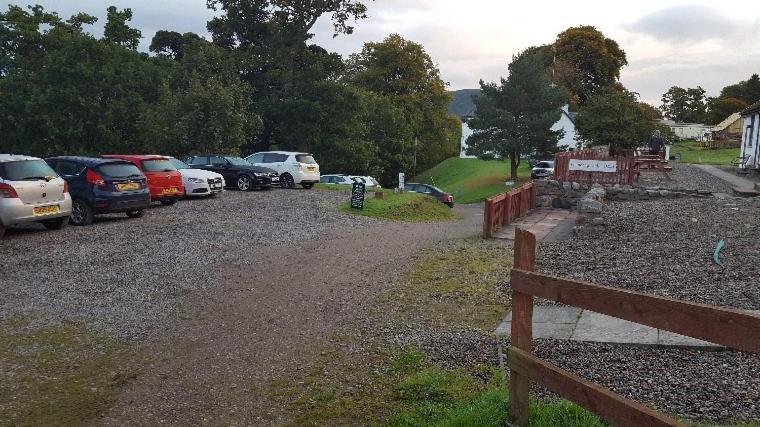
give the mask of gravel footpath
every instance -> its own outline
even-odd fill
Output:
[[[732,186],[725,181],[690,164],[676,163],[671,163],[673,169],[669,174],[671,180],[666,180],[661,173],[651,171],[642,173],[639,180],[640,185],[664,188],[694,190],[703,190],[722,193],[732,194]]]
[[[366,218],[339,213],[335,208],[335,204],[348,198],[342,191],[273,190],[245,193],[230,191],[215,198],[183,201],[171,207],[157,206],[147,211],[142,219],[129,219],[122,215],[107,216],[86,227],[69,227],[59,232],[42,231],[42,226],[10,231],[0,245],[0,320],[23,314],[30,314],[42,324],[67,320],[84,320],[99,329],[121,337],[139,337],[178,312],[184,299],[193,291],[217,287],[218,283],[211,280],[215,268],[234,260],[256,260],[258,247],[291,247],[340,229],[368,226],[379,222]]]

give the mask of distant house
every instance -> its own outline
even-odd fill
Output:
[[[741,112],[743,130],[741,148],[741,156],[747,158],[746,167],[754,169],[760,168],[760,101],[757,102]]]
[[[738,112],[731,115],[721,122],[712,128],[712,134],[714,139],[740,139],[742,132],[742,116],[740,112]]]
[[[671,129],[678,139],[691,139],[701,141],[709,140],[711,136],[712,127],[703,124],[693,123],[681,123],[670,120],[661,120],[661,123],[667,126]]]
[[[466,151],[467,147],[467,139],[474,133],[467,124],[466,120],[474,115],[476,108],[472,98],[482,95],[479,89],[467,89],[453,92],[453,99],[449,106],[449,112],[458,115],[462,121],[462,133],[460,141],[460,158],[473,158],[476,156],[467,155]],[[568,149],[575,149],[577,146],[575,124],[575,113],[568,110],[568,106],[562,107],[562,114],[559,120],[552,126],[552,130],[565,130],[563,138],[558,143],[559,146]]]

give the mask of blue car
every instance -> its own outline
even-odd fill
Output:
[[[150,195],[145,175],[132,163],[124,160],[66,156],[47,158],[46,161],[68,184],[72,202],[71,224],[82,226],[92,223],[94,216],[101,214],[124,213],[131,218],[137,218],[142,216],[143,210],[150,206]]]

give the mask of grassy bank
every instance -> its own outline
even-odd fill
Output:
[[[677,153],[681,153],[681,163],[720,165],[728,165],[740,155],[740,148],[711,149],[704,149],[700,147],[698,142],[694,141],[683,141],[675,144],[671,147],[671,157]]]
[[[466,204],[479,202],[487,198],[510,189],[504,184],[509,176],[509,162],[501,160],[492,160],[488,161],[477,159],[450,158],[446,160],[429,170],[418,175],[413,181],[418,182],[423,182],[432,184],[452,194],[456,203]],[[527,179],[530,175],[530,169],[527,161],[523,160],[520,165],[518,175],[520,179]]]
[[[417,222],[428,221],[448,221],[462,218],[450,208],[437,200],[425,195],[414,193],[397,193],[385,190],[383,199],[369,195],[365,200],[363,210],[352,209],[348,200],[338,207],[341,211],[353,214],[388,220]]]

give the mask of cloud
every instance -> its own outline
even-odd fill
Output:
[[[732,39],[752,31],[755,26],[751,23],[723,16],[719,10],[710,7],[697,5],[687,5],[666,8],[642,17],[638,21],[628,24],[624,24],[623,28],[631,32],[649,35],[657,40],[676,43],[697,42],[712,40],[723,40]]]

